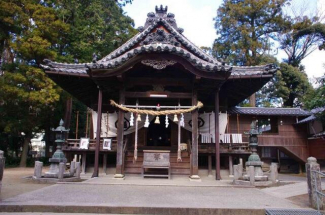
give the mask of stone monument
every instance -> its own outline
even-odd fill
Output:
[[[320,174],[315,173],[320,171],[320,166],[317,162],[317,159],[313,157],[310,157],[307,159],[306,168],[307,181],[309,200],[310,204],[314,209],[323,210],[325,207],[324,197],[317,193],[317,191],[320,192],[322,191],[321,186],[321,178]]]

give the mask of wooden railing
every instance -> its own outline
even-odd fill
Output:
[[[66,143],[63,145],[62,150],[67,151],[73,150],[88,151],[94,151],[96,147],[96,139],[90,139],[89,141],[89,145],[88,149],[80,149],[80,139],[67,139]],[[111,147],[111,151],[116,151],[117,147],[117,142],[114,138],[112,141]],[[103,150],[103,139],[101,139],[100,142],[100,151],[108,151],[107,149]]]

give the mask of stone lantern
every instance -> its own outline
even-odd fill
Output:
[[[51,162],[49,172],[47,172],[45,173],[45,177],[57,177],[57,176],[59,172],[59,163],[66,163],[67,161],[63,152],[61,149],[62,149],[62,145],[65,141],[65,137],[67,132],[69,132],[69,129],[67,129],[63,126],[64,122],[61,118],[59,126],[56,129],[52,128],[52,131],[54,131],[56,140],[55,141],[57,145],[56,151],[55,152],[52,157],[52,158],[49,159],[50,164]]]
[[[252,152],[253,153],[249,156],[248,161],[246,164],[246,165],[250,165],[250,164],[254,165],[256,161],[257,162],[261,162],[259,155],[257,153],[258,139],[257,135],[261,134],[257,131],[256,126],[254,120],[251,124],[251,128],[249,132],[245,133],[249,135],[249,145]]]
[[[262,167],[263,163],[260,159],[259,155],[257,153],[258,139],[258,135],[261,134],[257,131],[255,122],[254,120],[251,124],[251,128],[249,132],[245,133],[249,135],[249,145],[252,152],[252,153],[249,157],[247,162],[246,163],[246,169],[249,169],[249,166],[253,166],[254,167],[255,177],[255,181],[267,181],[268,179],[268,177],[264,175],[263,174]],[[243,177],[245,178],[244,179],[248,180],[248,175],[247,175]]]

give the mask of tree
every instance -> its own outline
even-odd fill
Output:
[[[124,15],[122,9],[123,3],[129,3],[132,1],[97,0],[91,1],[76,0],[70,1],[66,0],[60,1],[55,0],[41,1],[28,0],[16,1],[6,1],[0,0],[0,43],[1,53],[5,52],[11,56],[11,61],[2,61],[0,77],[0,133],[14,136],[19,138],[23,136],[24,142],[20,165],[25,167],[29,142],[35,132],[46,131],[48,140],[49,128],[58,125],[58,117],[63,117],[63,105],[68,96],[53,82],[45,74],[39,67],[45,58],[49,58],[58,61],[68,62],[78,58],[80,62],[91,61],[93,52],[103,57],[135,34],[132,19]]]
[[[9,17],[3,17],[1,23],[8,21],[13,25],[8,28],[4,38],[12,56],[14,56],[15,62],[6,62],[2,66],[3,73],[0,79],[1,117],[1,126],[5,133],[24,136],[23,150],[21,156],[20,166],[26,166],[26,162],[29,143],[35,132],[42,130],[47,118],[45,117],[49,111],[53,111],[54,107],[60,96],[60,90],[44,73],[41,69],[37,68],[44,58],[55,57],[56,53],[50,47],[58,41],[57,39],[61,33],[68,30],[68,26],[59,20],[53,9],[45,6],[43,1],[38,1],[27,0],[16,4],[9,2],[1,2],[1,8],[9,8],[14,5],[18,17],[24,17],[24,19],[18,22],[11,22]],[[6,16],[9,16],[15,13],[5,13]]]
[[[1,76],[0,93],[0,98],[2,99],[0,108],[1,116],[1,123],[0,127],[2,127],[4,132],[24,137],[23,152],[22,150],[20,166],[26,166],[27,155],[29,144],[35,132],[39,132],[48,119],[47,116],[47,112],[52,112],[59,100],[60,89],[55,86],[54,82],[47,78],[42,70],[31,66],[12,64],[8,66],[10,67],[4,68],[5,72],[3,76]]]
[[[279,34],[278,40],[280,43],[280,48],[284,50],[287,55],[287,59],[284,60],[290,65],[297,67],[299,67],[302,60],[315,50],[318,46],[320,50],[325,47],[325,24],[318,23],[318,17],[309,18],[306,16],[302,17],[297,17],[292,19],[290,28],[283,32]]]
[[[57,51],[59,54],[58,61],[68,61],[72,62],[75,58],[80,62],[90,62],[94,52],[99,57],[103,57],[127,41],[131,37],[136,34],[133,20],[129,17],[123,14],[123,9],[116,4],[114,0],[95,0],[91,1],[71,0],[64,0],[54,8],[63,22],[71,26],[66,38],[57,45]]]
[[[276,77],[274,95],[283,99],[283,105],[286,107],[302,106],[304,98],[309,93],[313,90],[308,80],[306,73],[304,71],[300,71],[298,68],[293,66],[286,63],[280,63],[280,70]]]
[[[218,9],[217,16],[215,19],[215,27],[219,36],[215,41],[213,48],[215,57],[220,58],[225,58],[230,63],[238,65],[245,65],[250,66],[259,64],[260,57],[270,49],[270,39],[276,35],[275,33],[282,31],[289,24],[287,18],[283,16],[282,8],[289,0],[224,0],[223,4]]]

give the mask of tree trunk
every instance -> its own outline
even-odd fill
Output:
[[[253,94],[249,97],[249,103],[251,107],[256,107],[256,98],[255,93]]]
[[[28,152],[29,146],[29,145],[31,138],[30,136],[26,134],[23,145],[23,149],[22,151],[20,163],[20,167],[26,167],[27,159]]]

